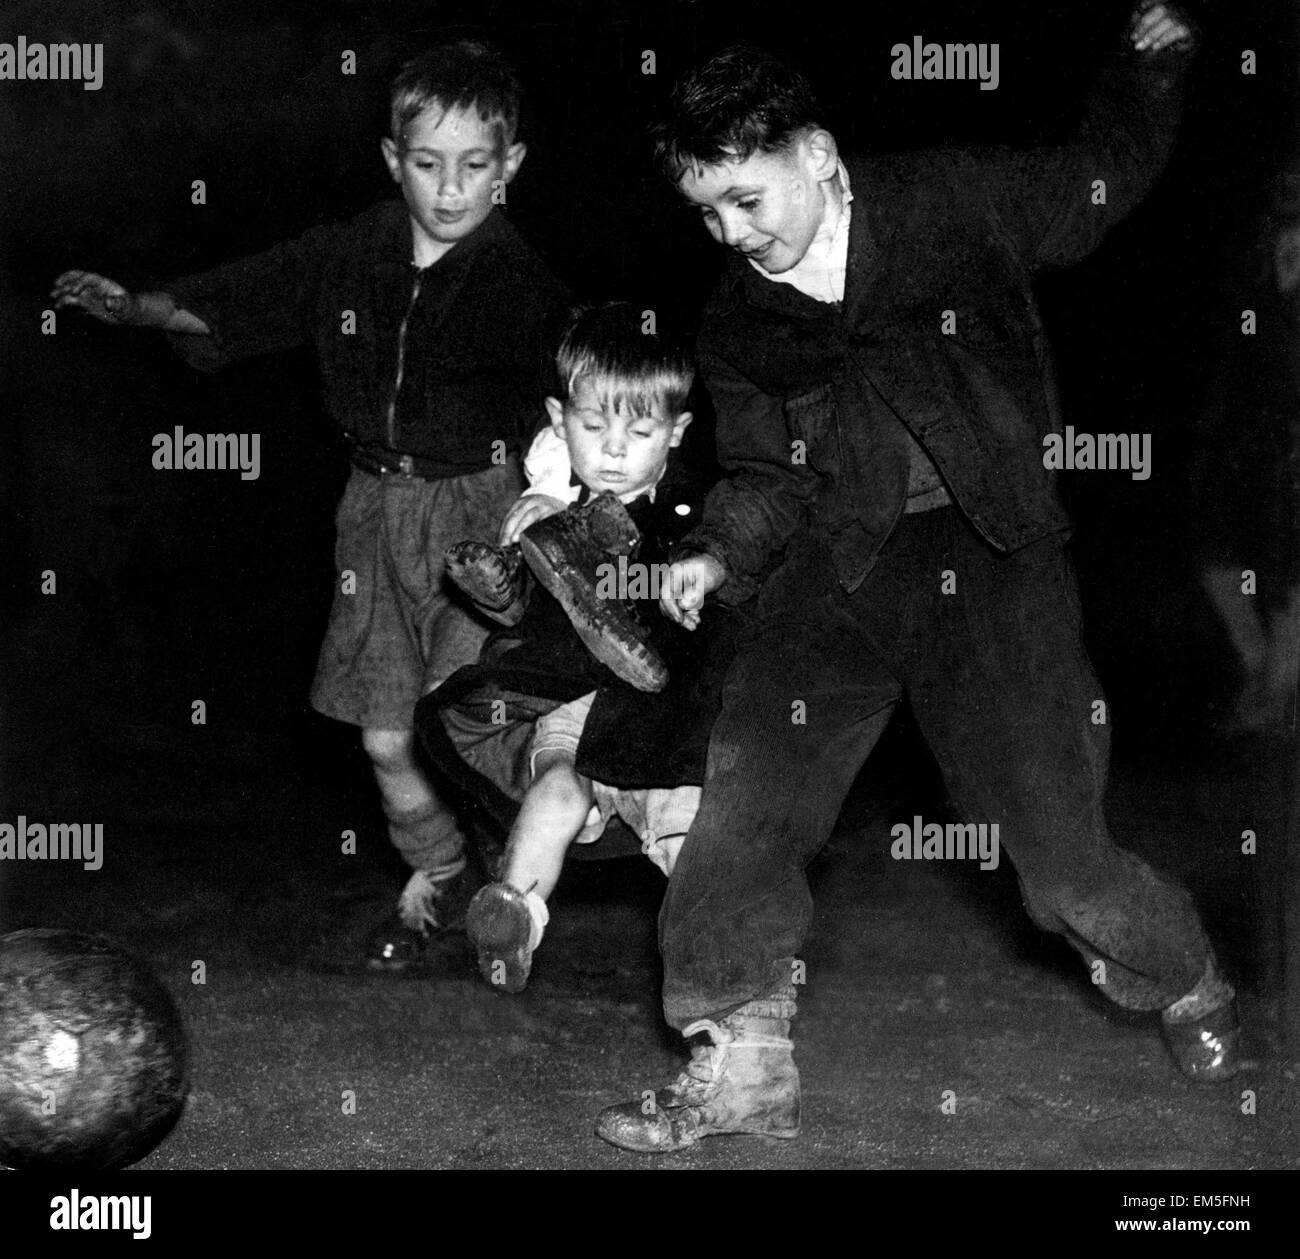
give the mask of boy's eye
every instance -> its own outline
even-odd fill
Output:
[[[654,436],[654,431],[642,431],[632,430],[631,436],[640,439],[648,439]]]
[[[715,211],[710,207],[700,207],[700,212],[702,216],[706,221],[716,219],[717,216]]]
[[[755,197],[737,202],[738,207],[747,212],[751,212],[756,209],[759,203],[759,198]]]
[[[467,163],[467,165],[470,170],[479,171],[487,169],[488,163],[479,161]]]

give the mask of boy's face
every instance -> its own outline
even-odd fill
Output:
[[[626,503],[658,483],[671,448],[678,447],[692,416],[688,411],[671,418],[657,413],[642,418],[602,403],[594,386],[580,377],[574,384],[567,404],[548,396],[545,403],[554,431],[565,440],[571,464],[580,481],[594,492],[611,491]]]
[[[838,157],[833,137],[824,131],[814,131],[784,150],[770,152],[756,151],[749,158],[686,171],[677,186],[687,201],[700,208],[705,226],[715,240],[743,254],[769,273],[781,273],[794,267],[806,254],[826,213],[826,185],[838,172]]]
[[[525,145],[518,143],[503,148],[499,122],[482,120],[475,109],[445,111],[436,104],[424,110],[404,128],[400,142],[386,137],[382,142],[383,155],[393,180],[400,185],[412,218],[416,263],[427,266],[469,235],[482,223],[492,209],[494,191],[514,178],[525,156]]]

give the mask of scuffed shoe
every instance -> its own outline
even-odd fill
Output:
[[[507,884],[494,883],[481,888],[469,905],[466,921],[467,934],[476,951],[479,970],[486,982],[495,989],[513,994],[524,990],[530,973],[533,948],[533,921],[525,895]]]
[[[788,1029],[796,1009],[792,985],[765,1000],[750,1002],[719,1022],[700,1020],[683,1029],[685,1037],[702,1037],[692,1047],[690,1064],[672,1085],[643,1099],[604,1109],[597,1120],[596,1134],[619,1148],[642,1153],[663,1153],[687,1148],[704,1138],[717,1135],[754,1135],[790,1139],[800,1135],[800,1082]]]
[[[1214,1083],[1231,1078],[1249,1065],[1244,1058],[1241,1045],[1241,1033],[1235,1000],[1200,1018],[1187,1021],[1173,1021],[1162,1015],[1162,1031],[1165,1042],[1176,1063],[1185,1076],[1197,1082]]]
[[[486,616],[506,626],[518,625],[526,607],[525,569],[518,546],[502,548],[471,540],[458,543],[447,551],[445,558],[447,575]]]
[[[464,929],[466,905],[475,885],[464,868],[450,877],[435,881],[423,870],[413,872],[401,894],[395,912],[370,933],[366,946],[366,959],[369,969],[398,973],[420,966],[425,962],[432,940],[440,935]]]
[[[604,492],[583,505],[570,507],[531,526],[520,537],[520,548],[530,570],[564,608],[573,626],[594,657],[627,683],[645,692],[659,692],[667,685],[668,671],[661,657],[645,640],[645,630],[622,601],[598,596],[599,568],[613,557],[631,555],[640,538],[636,526],[615,494]]]

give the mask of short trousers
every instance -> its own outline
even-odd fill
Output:
[[[641,840],[643,853],[667,875],[671,874],[672,858],[666,855],[661,841],[682,837],[688,832],[699,806],[702,787],[690,785],[667,788],[623,789],[592,781],[594,801],[583,830],[573,842],[585,844],[594,842],[601,837],[611,817],[617,814]],[[539,717],[536,722],[530,753],[529,769],[533,771],[536,758],[541,752],[556,752],[576,761],[578,745],[595,697],[594,691]]]
[[[446,549],[460,541],[474,539],[495,544],[500,524],[521,490],[518,461],[512,457],[507,463],[464,476],[433,481],[353,470],[336,515],[336,582],[333,605],[309,701],[324,715],[369,729],[411,730],[416,701],[461,667],[474,662],[492,626],[480,618],[444,578]]]

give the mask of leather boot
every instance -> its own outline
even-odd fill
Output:
[[[512,627],[520,622],[526,607],[526,570],[518,546],[502,548],[471,540],[458,543],[446,552],[445,560],[447,577],[466,594],[482,613],[501,624]]]
[[[600,569],[620,556],[630,556],[639,541],[638,530],[617,496],[605,491],[582,506],[574,505],[533,525],[520,536],[520,549],[532,573],[565,609],[572,625],[594,657],[627,683],[645,692],[660,692],[668,682],[668,671],[660,656],[646,641],[646,629],[623,600],[599,597]]]
[[[622,1149],[651,1153],[677,1151],[713,1135],[755,1135],[784,1138],[796,1138],[800,1130],[800,1083],[789,1032],[796,1008],[792,984],[764,999],[750,1002],[720,1021],[700,1020],[683,1029],[685,1037],[702,1037],[692,1048],[691,1062],[673,1084],[642,1100],[609,1107],[599,1115],[596,1134]]]

